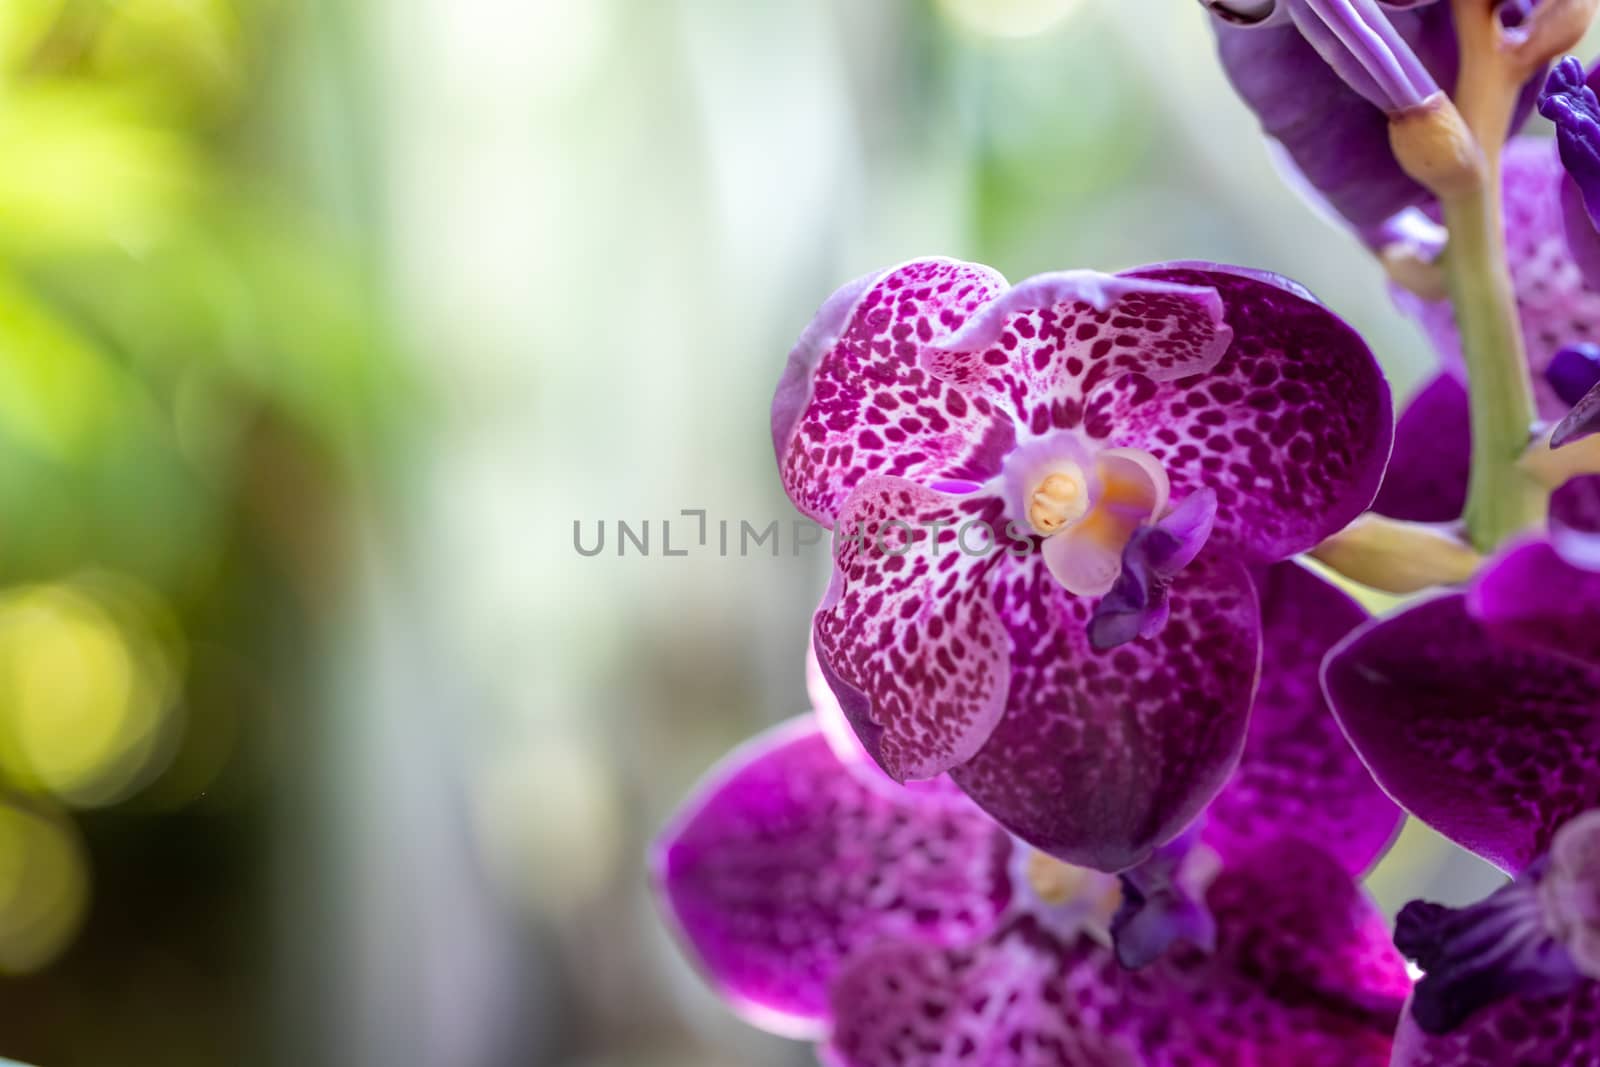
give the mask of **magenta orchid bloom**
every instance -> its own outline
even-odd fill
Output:
[[[658,893],[682,943],[715,987],[746,1020],[781,1035],[820,1042],[822,1060],[834,1067],[1116,1065],[1120,1067],[1384,1067],[1409,980],[1381,917],[1355,881],[1392,839],[1401,817],[1342,740],[1317,690],[1317,668],[1326,649],[1363,616],[1347,598],[1295,564],[1272,567],[1263,581],[1268,678],[1243,762],[1217,805],[1154,882],[1157,894],[1180,885],[1204,912],[1204,934],[1152,899],[1121,925],[1147,957],[1138,971],[1122,967],[1108,941],[1118,879],[1051,860],[1020,845],[959,793],[940,784],[919,792],[893,786],[842,737],[836,750],[815,717],[779,727],[727,758],[674,820],[652,854]]]
[[[773,405],[773,434],[784,485],[799,510],[835,531],[835,573],[812,628],[819,665],[870,757],[898,782],[947,774],[986,811],[1031,844],[1067,862],[1112,872],[1136,865],[1190,822],[1228,779],[1244,741],[1260,655],[1259,613],[1247,568],[1290,557],[1342,528],[1373,499],[1393,432],[1386,383],[1360,336],[1294,283],[1273,275],[1208,264],[1167,264],[1110,276],[1085,272],[1042,275],[1012,287],[988,267],[934,258],[859,279],[830,298],[793,352]]]
[[[1436,598],[1355,632],[1327,659],[1324,685],[1344,730],[1384,788],[1411,813],[1512,875],[1515,880],[1479,904],[1461,910],[1415,901],[1398,917],[1396,943],[1425,970],[1397,1039],[1395,1067],[1499,1067],[1508,1063],[1571,1067],[1600,1063],[1600,573],[1572,564],[1556,542],[1537,540],[1511,547],[1490,564],[1467,590]]]

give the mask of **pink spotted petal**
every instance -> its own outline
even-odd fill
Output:
[[[1169,264],[1139,269],[1138,276],[1213,288],[1220,294],[1235,338],[1225,357],[1207,373],[1164,383],[1131,374],[1101,389],[1092,400],[1086,426],[1111,443],[1147,450],[1163,463],[1171,479],[1173,496],[1181,498],[1204,485],[1218,494],[1215,540],[1231,545],[1248,562],[1273,562],[1308,549],[1343,527],[1369,506],[1377,491],[1391,446],[1393,423],[1388,386],[1370,350],[1357,333],[1298,286],[1276,275],[1208,264]]]
[[[1600,671],[1569,658],[1498,641],[1469,613],[1466,595],[1450,593],[1360,628],[1332,651],[1324,669],[1324,690],[1346,733],[1380,784],[1400,805],[1449,838],[1509,872],[1517,872],[1548,850],[1554,832],[1571,816],[1600,805]]]
[[[900,783],[889,777],[878,765],[860,741],[827,681],[813,647],[808,646],[806,661],[806,688],[818,726],[840,764],[869,788],[895,792],[907,790],[928,795],[941,796],[948,799],[965,801],[965,797],[946,774],[925,780]]]
[[[948,382],[926,368],[923,357],[929,345],[947,339],[975,312],[1006,288],[1004,279],[985,266],[938,259],[916,261],[847,285],[826,302],[791,354],[772,406],[772,432],[783,484],[799,511],[830,527],[850,491],[864,478],[875,475],[903,476],[926,483],[942,479],[982,481],[993,475],[1015,438],[1010,419],[994,409],[977,387]]]
[[[1567,241],[1560,191],[1565,175],[1554,141],[1526,136],[1509,142],[1505,158],[1505,194],[1506,228],[1514,284],[1539,415],[1551,421],[1562,418],[1571,406],[1559,396],[1544,374],[1558,351],[1572,343],[1600,340],[1600,292],[1588,285]],[[1448,302],[1426,302],[1406,294],[1397,294],[1397,302],[1423,326],[1449,369],[1462,367],[1458,336]]]
[[[1491,636],[1497,640],[1574,658],[1600,670],[1600,573],[1575,566],[1563,559],[1548,541],[1531,541],[1508,550],[1483,572],[1468,594],[1468,608]]]
[[[827,1025],[829,985],[850,957],[884,940],[946,945],[967,943],[990,930],[1010,898],[1008,838],[969,806],[870,789],[840,766],[814,722],[808,717],[777,728],[731,754],[703,783],[654,846],[651,862],[657,893],[686,950],[733,1007],[755,1025],[792,1037],[819,1037]]]
[[[1334,863],[1309,846],[1289,842],[1218,878],[1207,901],[1220,923],[1214,955],[1182,947],[1138,972],[1121,968],[1107,948],[1084,936],[1067,936],[1030,915],[1020,915],[987,941],[963,950],[908,944],[883,948],[862,956],[842,974],[834,990],[835,1031],[823,1059],[839,1067],[1383,1067],[1407,979],[1401,960],[1389,945],[1382,916]]]
[[[1340,640],[1367,619],[1367,613],[1348,596],[1301,565],[1291,562],[1272,566],[1260,580],[1264,634],[1263,669],[1244,754],[1231,781],[1206,813],[1201,838],[1227,859],[1248,853],[1267,841],[1296,837],[1316,843],[1351,875],[1362,875],[1386,850],[1400,829],[1403,814],[1379,787],[1341,731],[1322,694],[1319,675],[1324,656]]]
[[[928,357],[938,376],[958,383],[980,383],[996,401],[1010,411],[1023,433],[1038,436],[1056,430],[1084,428],[1091,436],[1106,436],[1085,423],[1087,398],[1107,382],[1132,372],[1162,382],[1207,371],[1220,360],[1233,338],[1217,294],[1207,287],[1078,271],[1034,276],[999,296]]]
[[[1004,712],[1009,672],[1007,634],[987,596],[984,575],[1002,555],[994,552],[965,552],[958,543],[963,524],[980,521],[993,531],[1004,527],[996,497],[946,495],[904,479],[871,477],[861,483],[839,512],[833,579],[813,621],[813,639],[820,666],[854,731],[876,762],[897,781],[935,777],[970,757],[981,747]]]
[[[952,778],[977,804],[1029,843],[1072,864],[1113,872],[1131,867],[1179,833],[1218,792],[1235,767],[1244,742],[1260,659],[1260,624],[1254,589],[1244,568],[1220,555],[1205,553],[1178,576],[1170,587],[1170,619],[1158,634],[1097,653],[1087,634],[1092,601],[1070,596],[1032,559],[1005,560],[991,575],[995,607],[1010,637],[1009,691],[1004,718],[975,757],[951,771]]]
[[[1450,1035],[1436,1036],[1423,1033],[1407,1011],[1396,1038],[1394,1067],[1533,1067],[1592,1067],[1600,1062],[1600,982],[1587,982],[1574,995],[1534,998],[1509,998],[1481,1010]]]

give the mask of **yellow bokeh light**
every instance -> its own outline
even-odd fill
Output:
[[[72,823],[56,814],[12,802],[0,804],[0,974],[16,975],[35,971],[47,965],[68,945],[81,924],[87,907],[89,884],[86,854]]]
[[[117,595],[115,585],[87,583],[38,586],[15,590],[0,599],[0,769],[14,786],[51,793],[79,807],[114,803],[147,780],[166,739],[174,679],[170,661],[147,627],[141,627],[135,597]]]
[[[938,0],[938,8],[948,19],[967,30],[988,36],[1017,38],[1035,35],[1053,29],[1081,6],[1081,0]]]

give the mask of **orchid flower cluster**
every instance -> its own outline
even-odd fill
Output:
[[[651,866],[664,911],[686,950],[732,1007],[756,1026],[813,1043],[832,1067],[1480,1067],[1600,1065],[1600,314],[1600,79],[1567,53],[1593,22],[1598,0],[1208,0],[1223,68],[1309,198],[1347,224],[1439,349],[1439,372],[1396,418],[1383,372],[1361,336],[1299,284],[1261,269],[1179,260],[1108,274],[1074,269],[1010,284],[986,265],[923,258],[859,278],[829,297],[788,358],[772,405],[772,437],[782,484],[798,510],[834,531],[832,576],[814,616],[807,665],[812,712],[751,741],[715,769],[656,842]],[[1505,887],[1466,909],[1413,901],[1390,927],[1360,885],[1410,814],[1505,871]],[[1329,577],[1416,597],[1376,620]],[[1556,124],[1554,140],[1517,132],[1535,110]]]

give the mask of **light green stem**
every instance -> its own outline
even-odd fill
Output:
[[[1471,542],[1482,552],[1491,552],[1513,535],[1539,522],[1546,502],[1544,493],[1516,464],[1528,446],[1536,412],[1512,280],[1509,271],[1496,167],[1490,166],[1485,181],[1471,191],[1444,198],[1444,219],[1450,237],[1443,264],[1469,377],[1472,430],[1472,461],[1465,521]]]

